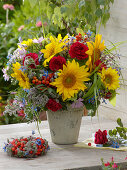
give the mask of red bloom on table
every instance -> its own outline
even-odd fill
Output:
[[[55,56],[50,60],[49,67],[52,71],[56,71],[60,69],[63,69],[63,65],[66,64],[66,61],[64,57],[60,56]]]
[[[88,56],[86,53],[87,50],[88,52],[88,47],[82,43],[78,42],[76,42],[72,44],[69,51],[69,56],[70,54],[71,58],[77,58],[79,60],[83,60],[89,57]]]
[[[47,105],[46,103],[46,107],[50,110],[54,111],[54,112],[61,109],[62,107],[63,106],[59,103],[58,103],[53,99],[49,99]]]
[[[104,164],[106,166],[104,167],[110,166],[110,163],[108,162]]]
[[[26,66],[24,65],[29,65],[30,68],[36,68],[36,65],[39,65],[38,56],[36,53],[30,53],[26,55],[23,59],[23,65]]]
[[[107,136],[107,132],[105,129],[103,132],[99,129],[95,134],[95,142],[94,140],[95,144],[106,144],[104,143],[108,142]]]
[[[113,169],[114,167],[114,169],[118,167],[116,163],[115,162],[112,166]]]
[[[105,64],[101,62],[103,61],[100,60],[98,60],[94,63],[97,68],[99,65],[99,70],[102,70],[104,67],[106,69],[107,68]]]

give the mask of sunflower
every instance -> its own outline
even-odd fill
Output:
[[[44,53],[44,58],[46,59],[43,64],[45,66],[46,66],[46,62],[49,62],[53,56],[57,54],[58,53],[59,53],[65,49],[64,47],[66,44],[68,37],[69,36],[65,36],[63,40],[62,39],[61,35],[59,34],[57,38],[56,38],[52,36],[50,36],[50,39],[51,43],[47,44],[45,47],[45,49],[42,49],[41,52]]]
[[[65,65],[67,66],[63,65],[63,70],[58,70],[61,72],[57,75],[60,76],[54,80],[56,81],[51,83],[50,84],[57,87],[57,93],[62,94],[62,96],[63,100],[70,99],[72,97],[74,97],[74,94],[78,93],[80,89],[81,90],[83,91],[87,88],[86,87],[84,83],[84,81],[88,81],[89,80],[88,76],[91,75],[86,71],[89,70],[84,67],[86,66],[81,66],[80,68],[79,63],[75,62],[75,60],[71,61],[73,62],[67,61],[69,62]]]
[[[86,64],[87,64],[89,69],[90,69],[91,72],[92,70],[92,69],[96,68],[95,67],[94,63],[98,60],[100,59],[101,53],[106,47],[104,44],[104,40],[101,44],[102,35],[98,34],[97,34],[95,38],[95,42],[87,42],[88,48],[89,50],[85,53],[89,55],[89,58]]]
[[[113,70],[111,67],[107,69],[107,70],[103,68],[102,71],[101,75],[100,73],[99,73],[101,76],[101,80],[107,89],[108,88],[110,90],[116,90],[119,86],[119,79],[118,70],[117,72],[114,68]]]
[[[21,66],[20,63],[16,62],[17,63],[13,64],[13,68],[12,68],[14,73],[11,74],[12,77],[17,79],[19,82],[20,87],[23,87],[25,89],[29,89],[30,87],[29,78],[28,78],[26,73],[24,73],[20,70]]]

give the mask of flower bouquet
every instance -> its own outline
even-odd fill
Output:
[[[95,39],[91,37],[89,32],[83,35],[79,34],[75,36],[66,35],[63,39],[60,33],[57,38],[52,35],[48,36],[45,38],[41,37],[39,38],[29,39],[25,41],[21,40],[18,44],[18,48],[14,52],[7,57],[8,59],[7,66],[3,69],[5,81],[10,79],[13,84],[19,83],[20,88],[17,90],[16,98],[20,98],[24,106],[24,113],[26,114],[26,118],[29,120],[37,119],[39,117],[39,113],[43,110],[50,112],[55,116],[59,112],[63,113],[67,110],[69,110],[73,113],[74,110],[86,107],[86,108],[91,116],[94,116],[99,105],[101,101],[112,100],[116,95],[116,91],[119,86],[119,82],[120,70],[119,66],[116,60],[120,57],[116,54],[113,54],[112,51],[114,47],[110,50],[106,48],[103,41],[101,41],[102,35],[96,34]]]

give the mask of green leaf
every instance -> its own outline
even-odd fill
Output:
[[[100,5],[105,5],[105,0],[97,0],[97,3]]]
[[[102,9],[98,8],[100,9],[97,9],[95,13],[98,18],[102,16]]]
[[[85,0],[83,0],[79,2],[79,9],[84,6],[85,6]]]
[[[112,130],[109,130],[109,135],[112,136],[113,136]]]
[[[80,28],[76,28],[76,32],[79,34],[80,33],[83,37],[85,35],[84,31]]]
[[[112,92],[112,96],[109,100],[109,101],[115,108],[116,104],[116,93],[115,90],[113,94]]]
[[[61,7],[60,9],[61,13],[62,14],[66,12],[68,8],[64,6],[65,7]]]
[[[30,5],[32,8],[36,5],[37,1],[38,0],[29,0]]]
[[[118,118],[117,120],[117,124],[121,127],[123,127],[123,122],[122,124],[121,118]]]
[[[117,134],[117,130],[115,129],[112,131],[113,135],[116,135]]]

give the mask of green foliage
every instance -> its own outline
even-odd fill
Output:
[[[126,132],[127,134],[127,128],[123,126],[123,124],[120,118],[117,119],[117,124],[120,126],[115,128],[117,129],[109,130],[109,135],[112,136],[116,136],[118,133],[120,136],[120,137],[126,140],[127,138]]]
[[[82,29],[82,30],[87,32],[89,29],[94,32],[96,32],[96,24],[99,19],[101,23],[105,25],[110,16],[109,11],[110,7],[110,3],[113,3],[113,0],[91,0],[93,1],[87,0],[48,0],[50,1],[44,0],[35,0],[33,1],[29,0],[25,0],[21,7],[20,11],[15,11],[14,16],[13,22],[15,23],[14,30],[15,34],[23,37],[28,38],[28,34],[34,33],[35,34],[31,36],[39,36],[43,33],[43,28],[37,28],[36,26],[36,22],[41,20],[43,24],[46,22],[48,26],[44,26],[45,32],[46,35],[50,32],[56,35],[60,32],[63,36],[67,34],[67,33],[74,34],[76,33],[76,28]],[[21,32],[19,35],[18,28],[22,25],[26,26],[25,27]],[[33,16],[33,12],[34,10],[34,14]]]
[[[0,3],[0,21],[3,21],[1,22],[6,23],[6,10],[3,9],[3,5],[6,4],[12,4],[17,11],[19,9],[21,4],[22,4],[22,0],[17,0],[19,1],[15,0],[1,0]],[[10,10],[9,13],[9,19],[11,20],[13,17],[13,11]]]
[[[14,37],[12,29],[14,25],[13,23],[9,23],[8,25],[3,24],[5,23],[0,23],[0,76],[1,74],[0,79],[0,90],[2,90],[3,94],[4,95],[8,94],[8,91],[13,89],[16,88],[12,86],[10,82],[5,81],[2,75],[3,75],[2,70],[2,69],[5,65],[7,61],[7,55],[11,53],[15,50],[17,42],[15,37]],[[3,98],[6,99],[6,97]]]

